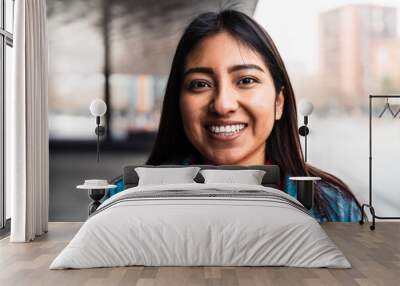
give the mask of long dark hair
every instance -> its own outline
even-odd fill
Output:
[[[185,30],[176,50],[166,88],[158,132],[155,143],[147,164],[155,165],[178,162],[188,157],[197,158],[197,162],[201,162],[201,156],[185,135],[179,105],[179,98],[182,85],[183,75],[186,57],[202,39],[224,31],[256,51],[262,56],[273,78],[276,94],[282,90],[284,97],[284,107],[281,119],[276,121],[272,131],[266,142],[266,159],[279,166],[283,175],[288,174],[295,176],[303,176],[308,175],[321,177],[324,184],[332,184],[341,190],[344,196],[355,198],[348,186],[338,178],[304,162],[298,131],[296,102],[293,89],[283,61],[271,38],[265,30],[251,18],[242,12],[231,10],[225,10],[219,13],[211,12],[203,13],[194,19]],[[317,185],[315,204],[321,214],[329,217],[327,210],[328,206]]]

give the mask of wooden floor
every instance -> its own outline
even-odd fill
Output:
[[[48,234],[31,243],[9,243],[8,237],[0,241],[0,286],[35,285],[71,286],[80,285],[165,285],[169,286],[188,285],[254,285],[258,286],[265,285],[381,285],[388,286],[393,285],[400,286],[400,222],[377,223],[376,231],[370,231],[367,225],[336,223],[323,224],[323,227],[344,253],[354,267],[348,270],[332,269],[314,269],[279,267],[132,267],[106,268],[79,270],[48,270],[49,264],[79,229],[82,223],[50,223]]]

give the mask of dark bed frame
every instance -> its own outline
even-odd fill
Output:
[[[275,165],[254,165],[250,166],[228,165],[189,165],[192,166],[199,167],[202,169],[212,169],[235,170],[246,170],[251,169],[262,170],[267,171],[262,180],[262,185],[268,187],[279,189],[280,183],[280,173],[279,166]],[[125,189],[137,186],[138,185],[139,177],[134,169],[137,167],[144,167],[171,168],[176,168],[189,167],[186,165],[161,165],[157,166],[149,165],[131,165],[124,167],[123,177],[124,181]],[[204,183],[204,179],[200,173],[198,173],[194,180],[199,183]],[[120,176],[112,181],[115,181],[122,177]]]

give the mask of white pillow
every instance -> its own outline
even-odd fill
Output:
[[[194,179],[200,169],[199,167],[189,167],[163,168],[151,167],[153,168],[141,167],[136,167],[135,170],[137,172],[139,179],[138,184],[139,186],[152,185],[175,184],[184,183],[195,183]]]
[[[242,184],[261,185],[263,177],[266,172],[262,170],[251,169],[241,170],[232,170],[210,169],[200,170],[200,174],[204,177],[206,183],[229,183]]]

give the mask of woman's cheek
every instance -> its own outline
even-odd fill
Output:
[[[180,107],[183,124],[186,132],[189,137],[192,137],[200,131],[201,131],[199,127],[200,127],[201,122],[200,117],[200,109],[199,107],[200,103],[196,100],[193,98],[188,97],[190,96],[184,96],[184,94],[181,98],[180,103]]]
[[[252,97],[248,97],[247,106],[247,110],[254,123],[254,127],[253,132],[257,137],[266,135],[264,134],[269,132],[267,131],[272,128],[274,118],[273,99],[269,98],[265,93],[263,94],[258,94]]]

